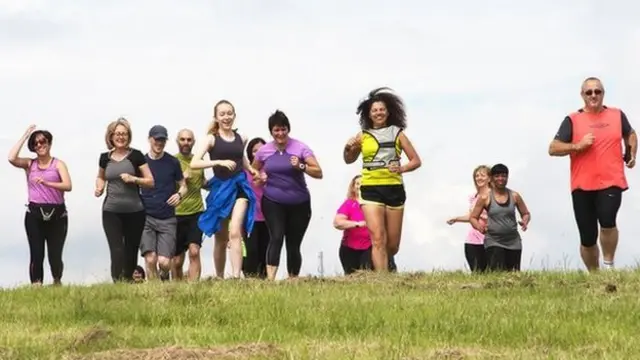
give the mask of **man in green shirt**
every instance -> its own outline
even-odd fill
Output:
[[[183,280],[183,267],[185,259],[185,253],[188,253],[189,259],[189,263],[188,280],[195,281],[199,279],[201,275],[201,270],[200,249],[202,244],[203,234],[198,225],[198,218],[204,210],[204,205],[202,197],[201,190],[205,188],[206,182],[204,174],[204,170],[190,170],[190,164],[192,155],[192,150],[195,143],[194,133],[188,129],[183,129],[178,134],[177,139],[177,143],[179,151],[175,156],[179,161],[187,186],[187,194],[176,209],[177,225],[177,231],[176,252],[173,262],[174,267],[173,272],[173,278],[177,280]]]

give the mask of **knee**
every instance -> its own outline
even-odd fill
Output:
[[[242,234],[243,236],[241,229],[231,229],[229,232],[229,240],[232,241],[240,241],[242,238]]]
[[[613,233],[618,230],[617,229],[615,222],[608,222],[601,224],[600,230],[602,233],[607,235],[611,233]]]
[[[161,256],[157,258],[158,265],[163,268],[168,268],[171,264],[171,259],[167,257]]]
[[[392,256],[397,254],[399,250],[399,246],[398,245],[394,245],[392,246],[388,246],[387,248],[387,252],[389,256]]]
[[[145,263],[149,266],[154,266],[157,264],[158,260],[158,258],[156,254],[152,252],[148,252],[144,257],[145,259]]]
[[[372,246],[376,248],[385,247],[386,247],[386,236],[385,232],[383,228],[382,228],[371,229],[373,230],[369,233],[371,234],[371,238]]]
[[[189,259],[190,261],[194,261],[199,260],[200,256],[200,248],[196,246],[190,246],[188,253]]]

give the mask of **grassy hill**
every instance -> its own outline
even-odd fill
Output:
[[[377,359],[640,359],[640,271],[618,271],[590,275],[582,273],[530,273],[476,276],[458,273],[403,274],[383,276],[361,275],[351,279],[303,279],[273,283],[245,280],[205,281],[195,284],[166,283],[162,284],[74,286],[33,288],[28,287],[0,292],[0,359],[11,359]]]

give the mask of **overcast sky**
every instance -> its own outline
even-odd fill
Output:
[[[330,225],[334,214],[343,199],[349,179],[358,171],[358,165],[345,166],[340,156],[344,142],[359,130],[355,106],[373,87],[390,86],[405,99],[409,118],[407,133],[424,161],[421,169],[405,176],[408,198],[402,243],[397,260],[401,270],[464,269],[463,241],[469,225],[446,226],[446,218],[465,213],[472,188],[471,170],[477,165],[503,162],[511,168],[510,187],[521,192],[533,215],[529,230],[524,234],[523,269],[581,267],[568,186],[568,158],[549,158],[547,146],[564,116],[582,105],[579,95],[580,82],[587,76],[601,77],[607,90],[606,103],[623,109],[634,126],[640,126],[637,88],[640,84],[640,26],[636,20],[640,5],[624,1],[531,1],[525,2],[454,0],[447,2],[400,1],[249,1],[70,1],[0,0],[0,109],[3,121],[0,148],[5,155],[31,122],[54,133],[53,153],[67,162],[75,188],[67,195],[70,229],[65,252],[64,282],[87,283],[109,280],[109,252],[100,222],[101,200],[92,195],[106,124],[122,115],[132,121],[135,146],[147,152],[146,134],[151,125],[164,124],[173,136],[183,127],[192,128],[201,139],[211,117],[213,104],[222,97],[236,104],[238,128],[250,137],[268,137],[267,118],[278,107],[287,113],[292,123],[292,136],[306,142],[315,152],[324,172],[324,180],[307,179],[312,195],[313,218],[303,245],[303,274],[318,273],[318,252],[324,251],[325,274],[341,273],[337,252],[341,234]],[[0,250],[0,286],[28,282],[28,249],[23,223],[26,186],[23,173],[4,162],[0,182],[4,189]],[[637,169],[628,173],[631,190],[625,194],[619,217],[621,238],[617,266],[634,265],[640,252],[640,223],[633,224],[640,207]],[[212,274],[210,238],[203,247],[204,276]],[[178,149],[172,141],[168,149],[173,153]],[[45,262],[46,282],[51,275]]]

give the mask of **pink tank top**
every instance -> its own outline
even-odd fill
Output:
[[[45,170],[38,167],[38,163],[35,159],[31,161],[31,165],[28,171],[27,179],[28,189],[28,199],[30,203],[41,204],[64,204],[64,192],[36,182],[35,180],[39,177],[48,182],[60,182],[61,178],[57,166],[58,160],[54,157],[50,164]]]
[[[466,243],[470,244],[479,245],[484,245],[484,234],[483,234],[476,230],[471,226],[467,236]],[[478,194],[474,194],[469,197],[470,210],[472,210],[478,198]],[[480,219],[480,224],[485,224],[487,217],[486,210],[483,210]]]

